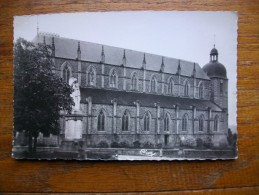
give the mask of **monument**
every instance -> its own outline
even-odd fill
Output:
[[[80,103],[81,99],[80,94],[80,88],[76,78],[73,77],[69,79],[69,85],[72,86],[73,90],[71,97],[73,98],[74,104],[72,107],[72,111],[71,114],[67,114],[65,118],[65,134],[64,139],[62,143],[62,148],[69,151],[74,149],[82,139],[83,137],[83,115],[81,110],[80,109]]]

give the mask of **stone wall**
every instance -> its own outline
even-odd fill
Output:
[[[154,107],[139,107],[139,118],[137,115],[137,106],[130,106],[116,105],[116,116],[114,112],[114,106],[111,102],[110,104],[92,104],[92,114],[88,116],[86,111],[88,108],[87,104],[82,104],[81,107],[86,115],[83,121],[86,135],[91,135],[91,144],[97,145],[102,141],[104,141],[110,145],[113,142],[127,142],[132,145],[134,141],[138,141],[143,144],[147,142],[151,143],[155,145],[161,143],[164,145],[166,141],[168,146],[176,146],[176,135],[185,136],[192,136],[196,138],[200,136],[204,140],[203,136],[220,137],[215,140],[220,140],[227,136],[227,125],[226,114],[221,112],[216,112],[208,110],[194,110],[193,108],[188,110],[162,108]],[[105,131],[98,131],[97,127],[98,121],[98,115],[102,110],[105,115]],[[129,113],[129,131],[122,131],[122,117],[125,112]],[[150,126],[149,131],[144,131],[144,117],[147,112],[150,116]],[[165,131],[164,126],[164,119],[167,114],[169,117],[169,131]],[[219,124],[217,132],[213,130],[214,120],[216,115],[219,117]],[[185,114],[187,117],[187,128],[184,132],[182,125],[182,119]],[[203,116],[204,122],[202,132],[199,128],[199,118]],[[139,121],[139,129],[137,129],[137,121]],[[89,123],[91,123],[89,127]]]
[[[144,107],[140,105],[130,106],[119,105],[113,100],[104,104],[91,104],[89,99],[87,104],[81,104],[81,110],[84,114],[82,128],[83,138],[88,146],[98,146],[102,141],[107,143],[110,147],[113,142],[117,143],[126,142],[132,145],[134,141],[139,141],[141,144],[150,143],[154,145],[161,144],[171,147],[180,145],[182,139],[186,139],[185,137],[191,136],[195,140],[200,137],[204,142],[209,135],[217,144],[223,142],[227,134],[228,123],[227,116],[227,112],[216,112],[208,108],[207,110],[198,110],[193,107],[184,110],[176,106],[171,109],[161,107],[154,101],[154,106],[148,107]],[[137,91],[151,94],[150,85],[152,77],[156,77],[156,92],[151,92],[159,95],[171,95],[177,97],[181,97],[185,96],[184,91],[185,82],[189,82],[189,98],[210,100],[212,92],[215,103],[227,109],[227,81],[223,81],[223,94],[218,94],[220,80],[214,79],[213,81],[180,75],[164,73],[160,71],[153,71],[128,67],[99,63],[89,62],[77,60],[70,60],[55,58],[56,74],[62,77],[62,68],[65,64],[71,68],[71,73],[70,75],[78,79],[81,87],[89,87],[87,80],[87,74],[90,68],[93,68],[95,73],[95,85],[90,87],[110,89],[110,76],[112,71],[115,70],[117,75],[117,90],[132,91],[131,79],[133,75],[137,74]],[[105,114],[105,127],[104,131],[98,131],[97,127],[98,121],[98,116],[101,111]],[[122,116],[126,111],[129,115],[129,131],[122,131]],[[150,117],[149,126],[149,131],[144,131],[144,117],[147,113]],[[174,81],[173,94],[168,94],[168,84],[171,78]],[[64,130],[65,118],[60,118],[61,130],[61,134],[64,138]],[[165,132],[165,119],[167,115],[169,118],[169,130]],[[183,131],[183,117],[187,115],[187,128]],[[218,128],[216,132],[214,129],[214,120],[217,115],[218,119]],[[202,116],[204,120],[202,132],[199,127],[199,120]],[[199,97],[199,86],[203,84],[203,97]]]
[[[190,85],[189,92],[189,98],[200,98],[198,92],[200,83],[203,82],[203,95],[202,99],[210,100],[211,94],[211,87],[210,80],[206,80],[198,78],[189,77],[182,75],[170,74],[157,71],[146,70],[129,67],[116,66],[114,65],[98,63],[81,61],[77,60],[68,60],[57,58],[56,57],[55,62],[56,74],[62,77],[62,69],[66,63],[71,68],[71,72],[70,76],[77,78],[82,88],[90,85],[87,82],[87,73],[91,66],[95,71],[95,87],[100,88],[110,88],[110,77],[112,70],[115,70],[117,75],[118,83],[116,89],[130,91],[132,90],[131,83],[131,79],[134,73],[137,75],[137,91],[151,93],[150,88],[152,76],[156,78],[156,92],[151,92],[157,94],[177,96],[184,97],[184,86],[186,81],[188,81]],[[168,84],[171,77],[174,81],[173,94],[168,94]],[[81,71],[78,73],[79,67],[79,63],[80,65]]]

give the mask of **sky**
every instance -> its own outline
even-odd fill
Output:
[[[119,12],[97,12],[75,13],[53,14],[22,16],[14,16],[14,40],[20,37],[30,41],[37,35],[37,23],[40,32],[44,32],[55,33],[63,37],[129,49],[195,62],[202,67],[209,62],[209,54],[214,44],[219,53],[219,60],[226,68],[229,81],[229,125],[236,125],[236,99],[237,67],[237,12],[227,12],[169,11],[123,11]]]

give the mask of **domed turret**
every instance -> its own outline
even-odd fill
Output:
[[[210,78],[214,77],[223,78],[227,78],[226,70],[225,66],[218,62],[210,62],[203,67],[204,72],[208,73],[207,74]]]
[[[211,57],[213,55],[218,55],[218,51],[215,47],[214,45],[214,47],[211,51],[210,53]]]
[[[210,62],[207,64],[202,68],[203,70],[211,80],[211,100],[214,102],[224,110],[225,110],[227,114],[228,106],[228,84],[227,73],[226,69],[224,65],[218,62],[218,51],[215,47],[215,44],[214,47],[211,51],[210,54]]]
[[[210,78],[214,77],[221,78],[227,78],[227,73],[226,69],[224,65],[218,62],[218,51],[215,47],[215,44],[214,47],[211,51],[210,54],[210,62],[203,67],[204,73],[205,71]]]

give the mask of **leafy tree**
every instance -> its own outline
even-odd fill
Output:
[[[71,114],[73,99],[69,96],[72,92],[72,88],[53,72],[52,50],[50,46],[43,44],[36,44],[27,41],[21,38],[20,38],[15,42],[14,49],[14,131],[24,131],[28,137],[29,152],[36,152],[37,138],[40,131],[45,135],[58,133],[60,129],[59,124],[60,111],[65,111]],[[33,139],[35,143],[32,143]]]
[[[235,147],[236,145],[237,138],[237,134],[232,132],[230,128],[229,127],[228,132],[227,139],[230,146],[231,146]]]

